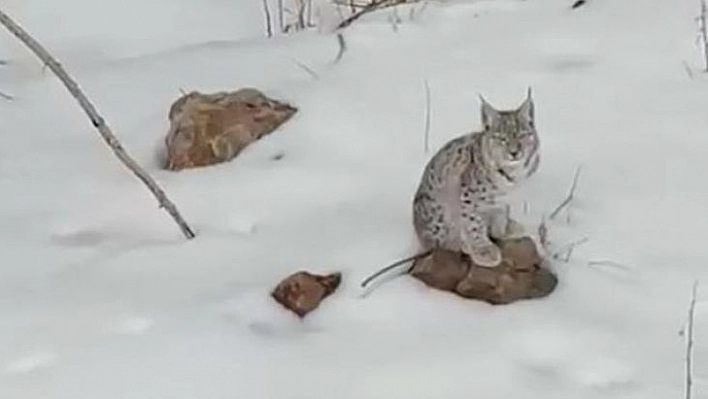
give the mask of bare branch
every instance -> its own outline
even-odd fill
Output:
[[[569,243],[562,247],[555,253],[551,255],[553,259],[561,260],[566,263],[569,262],[573,252],[575,248],[589,241],[589,237],[585,237],[581,239],[570,243]],[[564,254],[562,258],[561,254]]]
[[[68,74],[56,59],[38,42],[6,14],[0,10],[0,23],[34,53],[60,80],[75,99],[91,121],[93,125],[121,162],[135,174],[147,187],[159,202],[160,207],[165,209],[178,225],[185,236],[189,239],[194,238],[195,234],[182,217],[175,206],[168,198],[165,193],[149,174],[142,169],[127,153],[93,105],[81,90],[78,85]]]
[[[541,221],[541,222],[538,227],[538,231],[539,241],[542,247],[546,250],[548,249],[548,230],[547,228],[545,215],[543,215]]]
[[[1,91],[0,92],[0,98],[2,98],[8,101],[12,101],[14,100],[14,96],[8,94]]]
[[[577,167],[575,173],[571,187],[567,196],[561,204],[551,213],[549,218],[552,220],[567,206],[571,203],[574,197],[575,191],[577,187],[579,177],[581,169],[581,167]]]
[[[588,266],[608,266],[612,267],[626,271],[631,271],[632,267],[623,264],[615,261],[604,259],[600,259],[602,260],[592,260],[587,263]]]
[[[693,72],[687,62],[684,60],[682,63],[684,67],[684,69],[688,77],[692,80],[694,79],[694,75]]]
[[[291,57],[291,61],[311,76],[315,80],[319,79],[319,75],[313,70],[309,67],[303,63]]]
[[[708,72],[708,34],[707,30],[708,8],[705,0],[701,0],[701,13],[699,17],[699,23],[700,37],[702,41],[703,45],[703,53],[705,61],[705,72]]]
[[[273,32],[271,19],[271,15],[268,4],[268,0],[263,0],[264,14],[266,25],[266,29],[267,35],[269,38],[273,36]]]
[[[427,79],[424,80],[425,96],[425,100],[426,110],[425,114],[424,147],[426,155],[429,151],[429,140],[431,121],[431,100],[430,89],[429,84]]]
[[[361,283],[361,287],[365,288],[369,284],[377,278],[387,272],[399,266],[412,261],[419,259],[428,255],[433,251],[429,250],[422,253],[417,254],[410,257],[405,258],[395,262],[379,270],[368,277]],[[405,270],[406,272],[410,271],[410,268]]]
[[[335,58],[334,62],[336,63],[341,60],[347,48],[344,36],[342,32],[338,32],[337,34],[338,48],[338,52]]]
[[[372,2],[366,5],[338,24],[337,28],[338,30],[343,29],[347,27],[367,13],[377,10],[386,8],[405,3],[411,0],[373,0]]]
[[[283,0],[277,0],[278,12],[279,33],[284,33],[285,29],[284,20],[284,11]]]
[[[691,293],[691,299],[688,312],[688,322],[686,334],[687,338],[686,341],[685,364],[685,399],[691,399],[692,395],[693,375],[692,377],[693,367],[693,356],[694,334],[694,318],[698,285],[698,281],[694,281]]]

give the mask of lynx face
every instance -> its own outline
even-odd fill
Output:
[[[538,137],[534,123],[534,104],[529,90],[527,98],[516,110],[502,111],[495,109],[483,99],[481,109],[483,126],[484,146],[491,161],[501,167],[509,167],[514,168],[522,166],[526,167],[538,150]]]

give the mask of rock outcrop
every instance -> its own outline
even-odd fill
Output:
[[[172,104],[169,112],[170,128],[166,138],[167,155],[164,167],[169,170],[178,170],[215,164],[231,160],[251,143],[272,132],[298,112],[296,108],[290,105],[267,97],[257,89],[245,88],[234,92],[221,92],[210,94],[191,92],[181,97]]]

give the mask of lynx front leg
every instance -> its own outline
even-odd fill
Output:
[[[500,249],[490,239],[488,233],[488,227],[483,217],[476,213],[463,213],[461,222],[462,246],[462,251],[470,256],[474,263],[480,266],[487,267],[493,267],[498,266],[501,262],[502,258]]]
[[[524,226],[510,217],[510,209],[508,204],[487,208],[484,213],[490,227],[490,236],[496,239],[502,239],[519,238],[525,236],[526,232]]]

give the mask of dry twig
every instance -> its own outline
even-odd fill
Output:
[[[161,208],[165,208],[170,215],[178,225],[185,236],[189,239],[196,237],[194,233],[158,184],[154,181],[150,175],[146,172],[130,157],[92,104],[81,90],[78,85],[68,74],[57,60],[38,42],[6,14],[0,10],[0,23],[34,53],[60,80],[75,99],[89,118],[104,140],[111,148],[120,161],[136,175],[147,187],[159,202]]]
[[[708,16],[708,8],[705,0],[701,0],[701,12],[698,18],[699,23],[700,37],[702,41],[703,45],[703,53],[705,61],[705,72],[708,72],[708,28],[707,24]]]
[[[266,29],[267,35],[269,38],[273,36],[273,32],[271,19],[271,15],[268,4],[268,0],[263,0],[264,15],[266,22]]]
[[[336,63],[341,60],[347,48],[346,44],[345,39],[342,32],[338,32],[337,34],[338,48],[338,52],[335,58],[334,63]]]
[[[557,208],[551,213],[549,218],[552,220],[567,206],[571,203],[574,197],[575,191],[577,187],[579,177],[581,169],[580,167],[577,167],[575,173],[571,187],[567,196],[561,204],[559,204]]]
[[[410,257],[405,258],[395,262],[379,270],[368,277],[361,283],[361,287],[365,288],[369,284],[377,278],[387,272],[399,266],[404,264],[424,257],[433,252],[429,250],[422,253],[417,254]],[[409,267],[405,272],[409,272],[411,268]]]
[[[338,30],[343,29],[347,27],[367,13],[378,10],[394,6],[405,3],[410,0],[373,0],[372,2],[362,7],[356,12],[348,17],[338,24],[337,28]]]
[[[0,98],[2,98],[8,101],[10,101],[14,100],[14,96],[8,94],[1,91],[0,92]]]
[[[425,100],[426,110],[425,115],[424,146],[426,155],[429,151],[429,140],[431,121],[431,97],[429,84],[427,80],[424,80],[425,96]]]
[[[685,373],[685,399],[692,399],[693,376],[692,378],[694,334],[694,318],[698,285],[698,281],[694,281],[691,293],[691,299],[688,312],[688,318],[686,330],[686,342],[685,365],[686,368]]]

